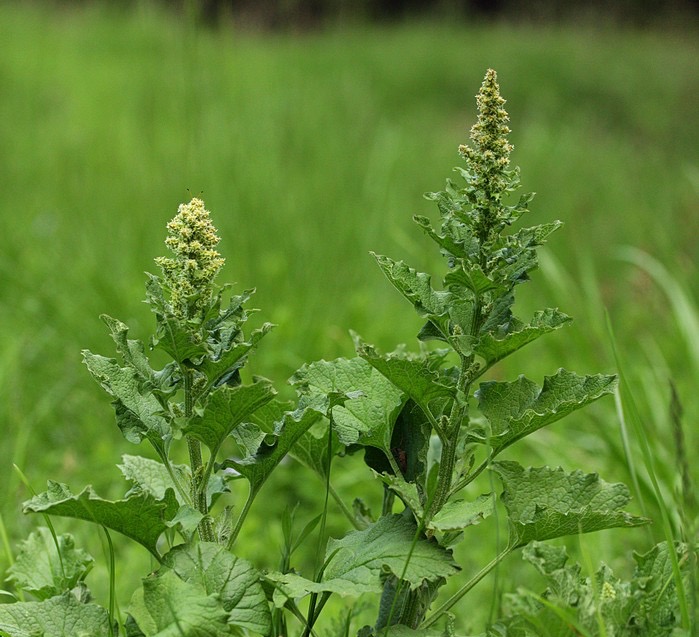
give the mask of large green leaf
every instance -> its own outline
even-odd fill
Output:
[[[231,632],[228,622],[228,615],[216,594],[208,594],[197,584],[181,580],[172,570],[166,569],[144,579],[142,588],[133,595],[128,611],[137,622],[142,633],[147,637],[230,637]]]
[[[335,405],[332,409],[335,431],[341,443],[345,445],[358,444],[377,447],[386,451],[390,450],[390,443],[393,426],[403,404],[407,397],[377,370],[360,357],[349,359],[341,358],[331,361],[321,361],[306,365],[296,372],[292,380],[304,400],[308,400],[314,404],[332,394],[336,394],[346,397],[342,404]]]
[[[93,354],[86,350],[82,352],[84,361],[89,371],[97,381],[115,400],[117,423],[126,439],[138,444],[145,436],[158,447],[162,447],[163,443],[171,434],[171,427],[164,415],[163,407],[152,391],[152,387],[141,375],[135,367],[120,367],[116,360]]]
[[[523,376],[512,382],[483,382],[476,394],[481,412],[485,415],[490,424],[490,432],[481,437],[471,436],[472,441],[485,442],[492,447],[494,456],[516,441],[547,425],[551,424],[607,394],[612,393],[616,384],[616,377],[607,375],[580,376],[561,368],[554,376],[546,377],[542,388]]]
[[[47,491],[36,496],[24,504],[24,511],[42,513],[90,521],[121,533],[141,544],[159,559],[156,544],[159,537],[168,527],[167,522],[173,518],[178,509],[178,503],[172,490],[167,490],[163,500],[156,500],[152,495],[142,492],[117,501],[111,501],[100,498],[89,485],[80,494],[73,494],[66,485],[49,481]]]
[[[31,594],[39,600],[44,600],[74,588],[92,568],[93,558],[83,550],[75,548],[73,537],[69,534],[64,534],[57,537],[58,549],[49,528],[40,527],[20,544],[18,557],[8,570],[9,579],[13,580],[17,587]]]
[[[12,637],[109,637],[113,634],[109,631],[109,619],[107,611],[103,608],[94,604],[81,603],[71,592],[39,602],[22,602],[0,605],[0,629]]]
[[[616,527],[634,527],[648,523],[647,519],[635,516],[621,510],[630,500],[628,488],[620,483],[606,483],[596,474],[585,474],[580,471],[568,472],[547,467],[526,469],[517,462],[495,462],[490,466],[498,474],[504,485],[502,500],[508,512],[510,531],[509,543],[511,547],[523,546],[532,541],[540,541],[568,535],[576,535]]]
[[[183,580],[197,585],[208,595],[218,595],[223,608],[229,615],[229,623],[237,627],[250,630],[266,635],[270,631],[271,617],[269,606],[260,581],[260,575],[250,563],[233,555],[223,545],[202,542],[193,546],[181,545],[176,547],[164,556],[163,564],[172,569]]]
[[[321,583],[312,582],[294,574],[272,574],[268,575],[287,598],[296,598],[310,593],[327,591],[345,595],[357,596],[363,593],[379,593],[382,589],[381,574],[389,571],[397,577],[402,577],[414,590],[424,581],[434,581],[451,576],[459,570],[449,551],[442,548],[435,542],[422,539],[415,540],[417,530],[414,521],[401,515],[392,515],[383,517],[365,530],[349,532],[342,540],[329,540],[326,557],[327,563]]]
[[[494,508],[494,500],[492,494],[485,494],[472,501],[462,500],[450,500],[442,507],[428,523],[428,528],[440,532],[449,532],[460,531],[468,527],[479,523],[493,512]]]
[[[236,427],[262,406],[274,398],[276,393],[272,386],[271,382],[265,379],[256,379],[255,383],[248,385],[240,385],[233,387],[222,385],[211,393],[205,408],[200,415],[195,415],[184,429],[184,433],[201,440],[215,455],[223,442]]]

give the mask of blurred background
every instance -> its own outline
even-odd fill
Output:
[[[487,67],[496,68],[511,120],[514,164],[521,166],[523,190],[536,192],[528,225],[560,219],[566,223],[544,249],[532,283],[519,289],[518,314],[525,319],[540,307],[558,307],[576,319],[572,325],[520,352],[493,371],[504,380],[524,373],[538,382],[562,366],[582,373],[615,372],[614,341],[638,407],[642,429],[633,428],[611,397],[533,437],[519,452],[521,462],[586,469],[632,485],[634,512],[660,517],[638,444],[648,439],[678,538],[697,528],[690,486],[697,477],[699,350],[697,239],[699,235],[699,13],[690,0],[604,2],[444,0],[119,1],[111,2],[0,2],[0,423],[0,513],[6,530],[0,572],[8,566],[10,549],[40,520],[21,516],[21,502],[30,496],[11,466],[17,463],[38,492],[49,476],[78,490],[90,482],[104,496],[121,497],[126,489],[113,466],[121,454],[141,452],[120,438],[108,400],[81,365],[81,349],[112,356],[114,347],[99,314],[113,315],[131,326],[131,336],[147,341],[154,325],[144,299],[144,271],[156,272],[153,258],[164,253],[165,225],[180,203],[201,195],[223,237],[220,249],[227,261],[219,280],[257,288],[254,323],[277,323],[251,362],[251,372],[272,378],[282,395],[293,396],[285,381],[303,362],[353,355],[350,328],[386,351],[403,342],[413,349],[421,320],[384,279],[368,251],[389,255],[440,277],[445,264],[410,217],[438,212],[422,194],[443,188],[476,116],[475,97]],[[280,539],[276,515],[299,500],[304,521],[316,514],[317,479],[292,465],[270,486],[248,534],[248,558],[273,568]],[[586,548],[625,574],[632,570],[631,549],[645,550],[664,536],[659,523],[648,529],[591,535]],[[381,492],[355,459],[333,474],[348,503],[358,491]],[[97,542],[94,530],[58,519],[59,532],[68,528],[88,544]],[[497,584],[508,591],[522,575],[515,557]],[[466,547],[460,560],[472,572],[488,561]],[[132,568],[119,579],[124,591],[132,590],[139,571]],[[482,583],[482,595],[492,595],[494,584]],[[107,585],[93,578],[98,598]],[[474,610],[469,619],[476,627],[483,618]],[[332,531],[346,531],[339,517]]]

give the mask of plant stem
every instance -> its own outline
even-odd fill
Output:
[[[455,593],[449,598],[420,625],[421,630],[431,626],[455,604],[464,596],[504,559],[515,548],[511,547],[507,547],[477,573]]]
[[[227,545],[229,552],[232,548],[242,527],[244,521],[257,494],[251,490],[243,508],[239,516],[235,526],[229,538]]]
[[[187,440],[191,471],[191,497],[193,504],[204,517],[199,524],[199,533],[201,541],[214,542],[214,531],[209,516],[206,492],[206,485],[203,481],[204,466],[202,456],[200,442],[188,435]],[[185,418],[190,419],[193,413],[193,396],[192,392],[193,374],[192,370],[186,369],[184,375]]]

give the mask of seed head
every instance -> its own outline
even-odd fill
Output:
[[[478,95],[476,96],[478,111],[478,119],[471,129],[470,136],[474,146],[460,145],[459,150],[466,160],[472,173],[478,184],[494,195],[506,189],[508,183],[503,174],[509,165],[509,155],[513,148],[506,137],[511,131],[507,125],[509,118],[507,111],[503,107],[506,101],[501,97],[496,70],[488,69]]]
[[[214,280],[225,261],[214,248],[220,240],[202,199],[194,198],[187,204],[181,204],[178,209],[178,214],[167,224],[168,234],[165,243],[174,254],[174,258],[158,257],[154,260],[162,270],[165,282],[170,291],[174,315],[183,320],[194,318],[204,309],[212,297]]]

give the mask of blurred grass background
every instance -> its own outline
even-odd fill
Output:
[[[605,317],[608,313],[677,527],[687,529],[697,509],[684,510],[676,452],[677,422],[685,423],[685,447],[696,481],[699,354],[697,251],[699,184],[699,41],[695,24],[638,28],[620,26],[413,20],[390,25],[356,24],[297,32],[254,32],[225,21],[209,28],[149,3],[64,5],[0,3],[0,225],[0,417],[2,424],[0,508],[12,545],[38,522],[18,513],[27,493],[11,468],[18,463],[38,491],[48,476],[78,488],[89,481],[104,495],[123,495],[113,464],[123,452],[139,452],[120,438],[108,400],[80,364],[82,348],[112,356],[112,344],[98,315],[105,312],[128,323],[133,337],[148,339],[153,322],[144,303],[144,270],[155,271],[153,257],[164,253],[165,225],[181,202],[202,195],[220,231],[226,264],[220,279],[256,289],[257,320],[277,323],[252,362],[251,371],[272,378],[283,394],[285,381],[302,362],[352,354],[350,327],[384,350],[413,340],[421,322],[382,276],[368,252],[374,250],[438,275],[444,268],[431,243],[410,220],[413,214],[437,215],[422,193],[443,188],[475,117],[475,96],[486,68],[495,67],[511,118],[514,163],[522,167],[523,190],[537,192],[528,223],[562,219],[566,224],[543,251],[541,268],[518,294],[523,319],[542,306],[558,306],[576,319],[573,325],[515,355],[494,372],[502,379],[524,373],[538,381],[561,366],[585,373],[615,371]],[[632,434],[626,457],[615,402],[609,399],[538,435],[519,452],[522,462],[598,471],[609,481],[637,482],[635,511],[658,515]],[[287,476],[271,484],[246,537],[249,558],[275,566],[279,511],[301,499],[301,519],[314,516],[316,479],[289,465]],[[650,529],[585,537],[592,554],[630,572],[630,549],[646,550],[663,535],[659,524]],[[335,470],[338,489],[351,501],[357,490],[381,491],[350,458],[351,471]],[[526,576],[513,561],[499,581],[505,591]],[[463,550],[467,570],[487,561],[472,544]],[[671,380],[683,410],[671,411]],[[122,577],[124,591],[132,590],[138,572]],[[59,526],[87,536],[84,527],[60,521]],[[487,600],[494,588],[484,583],[480,594]]]

